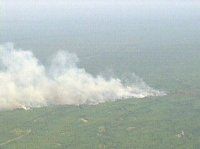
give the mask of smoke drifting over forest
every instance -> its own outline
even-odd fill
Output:
[[[149,96],[161,96],[166,94],[154,89],[145,84],[142,80],[136,84],[127,85],[123,84],[121,80],[116,78],[105,79],[102,75],[94,76],[87,72],[86,72],[84,68],[78,68],[77,64],[79,60],[77,56],[73,54],[62,51],[58,51],[52,60],[50,68],[47,68],[39,62],[39,60],[35,57],[31,51],[27,51],[19,49],[15,49],[14,45],[12,43],[0,45],[0,67],[1,65],[0,74],[0,110],[9,110],[18,108],[22,108],[39,107],[51,105],[75,105],[88,104],[93,105],[104,102],[109,101],[113,101],[125,99],[130,98],[143,98]]]

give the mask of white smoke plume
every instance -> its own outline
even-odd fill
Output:
[[[60,105],[65,104],[69,105],[92,104],[90,105],[101,103],[108,101],[114,101],[120,99],[124,99],[132,97],[135,98],[143,98],[149,96],[161,96],[166,94],[154,89],[148,86],[141,80],[141,87],[133,84],[128,86],[123,84],[121,80],[116,78],[112,78],[108,80],[101,76],[94,76],[86,72],[85,69],[77,67],[78,57],[74,54],[72,54],[61,51],[53,58],[52,63],[50,70],[47,70],[44,65],[40,64],[39,60],[35,57],[31,51],[26,51],[14,48],[13,44],[4,44],[0,46],[0,63],[1,67],[0,72],[0,110],[9,110],[18,108],[22,108],[26,109],[32,107],[39,107],[51,105]]]

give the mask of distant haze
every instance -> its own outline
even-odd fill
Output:
[[[50,105],[61,104],[79,105],[80,104],[96,104],[108,101],[114,101],[119,99],[134,98],[142,98],[150,96],[155,96],[166,95],[162,91],[162,87],[169,90],[172,88],[167,88],[168,82],[176,86],[177,73],[174,75],[175,70],[180,70],[179,78],[186,72],[181,69],[183,65],[187,67],[187,73],[189,68],[196,67],[190,64],[199,59],[198,51],[200,44],[200,6],[198,1],[174,1],[158,0],[152,1],[148,0],[144,1],[100,1],[94,1],[30,0],[2,0],[0,3],[1,10],[0,21],[0,84],[0,100],[1,102],[0,109],[11,109],[27,107],[38,107]],[[133,81],[129,80],[129,75],[135,73]],[[127,84],[123,82],[123,77],[127,80]],[[193,59],[186,59],[191,56]],[[105,72],[107,77],[103,76]]]

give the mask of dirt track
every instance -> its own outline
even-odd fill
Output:
[[[19,140],[25,136],[29,135],[31,132],[31,130],[27,131],[27,133],[20,136],[16,137],[12,139],[7,140],[7,141],[0,144],[0,147],[15,141]]]

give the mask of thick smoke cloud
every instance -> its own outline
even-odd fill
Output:
[[[1,65],[0,74],[0,110],[6,110],[20,108],[40,107],[44,106],[53,105],[63,105],[61,104],[74,105],[88,104],[92,105],[109,101],[114,101],[120,99],[124,99],[132,97],[135,98],[143,98],[149,96],[161,96],[166,94],[154,89],[148,86],[142,81],[140,81],[140,85],[134,84],[128,86],[123,84],[121,80],[117,78],[106,79],[100,75],[95,77],[85,71],[85,69],[77,67],[78,57],[74,54],[67,53],[62,51],[58,52],[53,59],[50,69],[47,70],[44,65],[40,64],[39,60],[35,57],[31,51],[26,51],[14,48],[13,44],[5,44],[0,46],[0,67]]]

